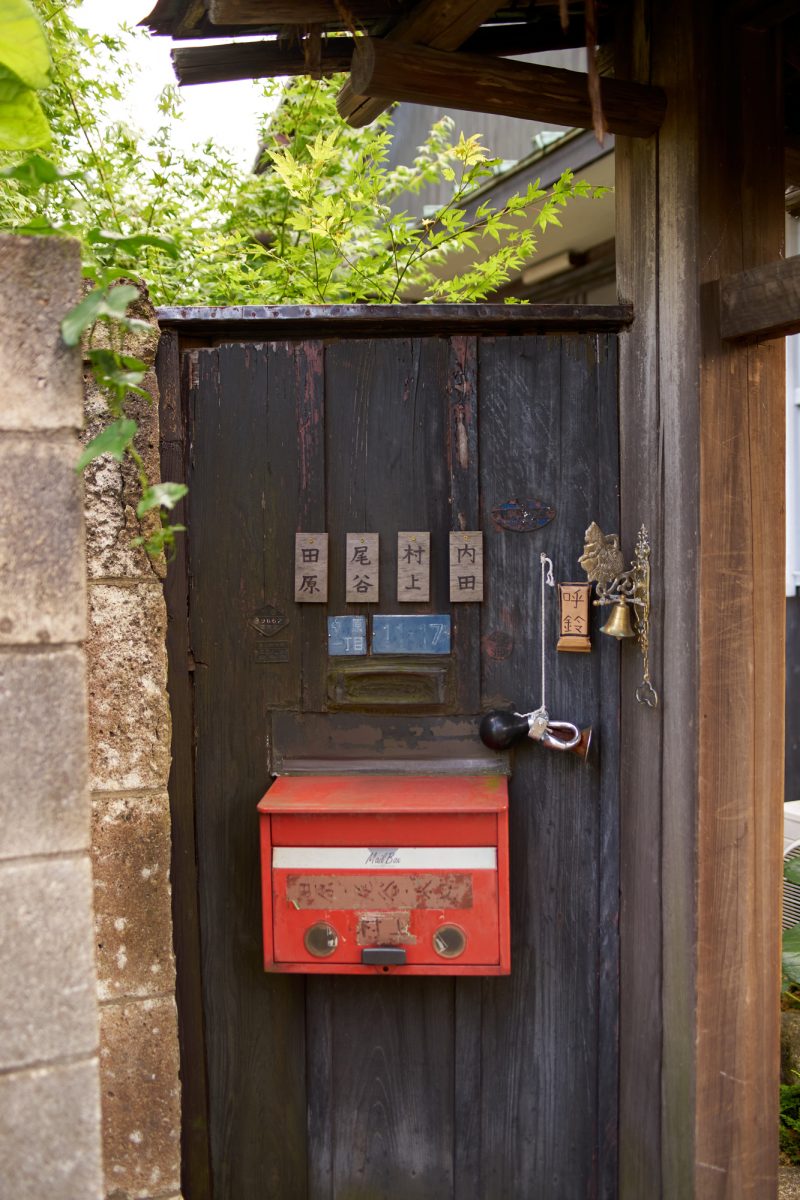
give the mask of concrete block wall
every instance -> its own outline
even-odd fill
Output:
[[[81,482],[74,469],[83,417],[80,355],[61,344],[58,323],[80,296],[80,254],[77,242],[0,236],[0,951],[0,1199],[12,1200],[99,1200],[103,1193],[96,981],[94,951],[88,772],[86,661],[81,644],[88,628]]]
[[[154,563],[130,542],[140,531],[134,511],[138,497],[134,471],[107,456],[88,467],[85,487],[89,616],[88,653],[90,775],[97,962],[101,1033],[101,1076],[105,1191],[110,1200],[174,1200],[180,1195],[180,1089],[169,873],[171,848],[167,786],[170,762],[170,719],[166,686],[166,614],[162,588],[164,562]],[[136,443],[152,482],[159,480],[157,383],[152,369],[159,335],[153,311],[144,296],[135,315],[151,322],[151,333],[128,338],[124,349],[144,359],[152,367],[144,383],[155,399],[152,406],[142,399],[133,413],[141,426]],[[85,383],[86,440],[96,433],[104,407],[87,372]]]

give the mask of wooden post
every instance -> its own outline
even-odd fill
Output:
[[[748,346],[722,341],[719,318],[719,279],[779,259],[783,236],[783,167],[779,61],[774,31],[745,30],[715,9],[681,0],[669,7],[636,0],[616,65],[631,78],[664,87],[670,99],[664,124],[652,144],[617,139],[620,291],[637,309],[636,325],[621,338],[622,530],[625,545],[642,519],[654,529],[655,656],[662,709],[645,713],[629,701],[631,666],[623,672],[622,877],[621,1118],[621,1197],[769,1199],[776,1191],[784,624],[783,343]]]

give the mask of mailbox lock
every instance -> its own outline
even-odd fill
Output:
[[[305,947],[309,954],[319,958],[327,957],[335,952],[339,943],[339,937],[333,926],[323,921],[311,925],[304,934],[304,941]]]
[[[433,935],[433,947],[436,953],[445,958],[455,958],[460,956],[466,948],[467,938],[465,931],[455,924],[444,924],[437,929]]]

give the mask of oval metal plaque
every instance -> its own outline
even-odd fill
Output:
[[[496,527],[506,530],[520,532],[529,532],[543,527],[550,523],[556,515],[556,510],[539,499],[514,498],[492,507],[491,516]]]

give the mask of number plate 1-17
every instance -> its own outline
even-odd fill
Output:
[[[372,654],[416,655],[423,654],[450,654],[450,616],[446,614],[437,615],[419,614],[415,615],[377,615],[373,616],[372,639]]]

